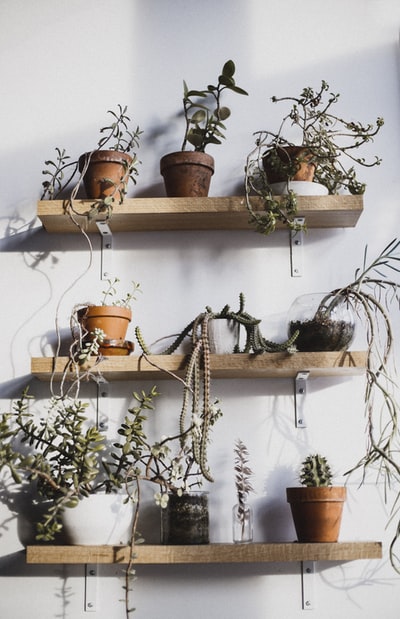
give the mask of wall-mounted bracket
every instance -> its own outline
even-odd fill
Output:
[[[97,392],[96,415],[96,425],[100,431],[106,431],[108,426],[109,414],[109,384],[103,377],[99,377],[96,379],[97,387]]]
[[[301,571],[302,593],[302,610],[313,610],[315,607],[314,579],[315,569],[315,561],[301,561]]]
[[[101,279],[103,280],[108,278],[112,272],[112,233],[107,221],[98,220],[100,221],[96,221],[96,225],[99,231],[101,238]]]
[[[85,564],[85,589],[84,608],[85,612],[97,612],[97,593],[98,571],[98,564]]]
[[[291,268],[291,277],[301,277],[303,274],[303,244],[304,234],[302,229],[300,230],[290,230],[290,246]],[[294,222],[296,227],[303,226],[305,225],[305,217],[295,217]]]
[[[305,428],[306,426],[305,414],[304,410],[306,391],[306,387],[307,381],[309,377],[310,371],[301,371],[296,374],[295,383],[295,391],[294,395],[295,399],[295,423],[296,427],[301,428]]]

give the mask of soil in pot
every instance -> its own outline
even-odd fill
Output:
[[[295,343],[297,349],[304,352],[325,351],[340,351],[348,348],[354,336],[355,330],[355,321],[353,309],[344,299],[337,296],[324,293],[315,293],[307,295],[302,295],[295,300],[289,310],[289,318],[288,332],[291,337],[297,329],[299,333]]]
[[[167,197],[207,197],[209,190],[211,179],[214,172],[214,158],[205,153],[193,151],[179,151],[177,152],[168,154],[161,158],[160,165],[160,171],[163,176]]]

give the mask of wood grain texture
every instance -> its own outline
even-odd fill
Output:
[[[213,378],[294,378],[299,371],[310,371],[310,377],[323,376],[348,376],[362,374],[366,367],[366,351],[347,351],[345,352],[318,352],[289,354],[285,352],[279,353],[266,353],[259,355],[241,353],[228,355],[211,355],[211,372]],[[118,380],[151,379],[157,380],[170,378],[168,372],[172,372],[182,377],[186,366],[186,356],[177,354],[171,355],[149,355],[148,360],[139,356],[117,356],[105,357],[100,361],[93,360],[89,365],[94,377],[101,375],[107,380],[112,381]],[[56,380],[61,378],[66,368],[68,377],[68,358],[34,357],[31,361],[31,372],[34,376],[43,381],[49,381],[53,373]],[[76,378],[71,370],[69,378]]]
[[[126,199],[122,205],[115,205],[109,228],[114,232],[136,231],[187,230],[255,230],[248,224],[249,216],[245,203],[245,197],[180,198],[136,198]],[[363,196],[329,195],[327,196],[298,196],[298,216],[305,217],[307,228],[335,228],[355,226],[363,210]],[[65,213],[65,204],[62,200],[38,201],[37,214],[47,232],[61,233],[66,232],[80,232],[78,228]],[[88,211],[93,201],[87,200],[74,201],[74,209],[82,215]],[[254,197],[251,202],[255,211],[262,211],[261,199]],[[87,227],[88,232],[97,232],[96,224],[93,220]],[[79,220],[83,226],[86,218],[82,216]]]
[[[362,542],[312,543],[303,544],[299,543],[280,543],[222,544],[211,544],[196,546],[137,545],[135,549],[135,564],[192,564],[285,562],[309,560],[316,561],[345,561],[363,559],[378,559],[382,557],[382,543],[375,541]],[[30,564],[50,564],[115,563],[127,564],[130,550],[127,546],[42,546],[28,546],[26,550],[26,561]]]

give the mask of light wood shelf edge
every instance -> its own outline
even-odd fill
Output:
[[[130,231],[205,230],[255,230],[248,223],[249,218],[244,196],[234,196],[230,197],[188,198],[135,198],[125,199],[124,204],[114,206],[110,227],[113,232]],[[363,196],[329,195],[327,196],[297,196],[298,208],[297,215],[306,219],[307,228],[335,228],[355,226],[363,210]],[[61,233],[80,232],[78,228],[65,213],[63,200],[39,201],[37,207],[37,214],[47,232]],[[94,200],[79,200],[73,203],[78,215],[88,211]],[[255,211],[263,211],[261,199],[256,197],[251,200]],[[96,222],[92,221],[87,228],[87,232],[97,232]],[[86,220],[82,216],[81,223]]]
[[[211,371],[213,378],[294,378],[299,371],[310,371],[310,377],[325,376],[350,376],[364,373],[366,366],[366,351],[347,351],[343,352],[297,353],[293,354],[283,353],[267,353],[259,355],[251,355],[242,353],[227,355],[211,355]],[[89,366],[93,376],[100,375],[107,380],[162,379],[171,378],[167,373],[159,370],[153,363],[169,372],[174,372],[179,376],[183,376],[186,363],[186,355],[149,355],[149,361],[139,356],[117,356],[105,357],[99,362],[93,361]],[[49,381],[52,375],[55,380],[61,379],[64,371],[68,366],[69,361],[67,357],[54,358],[50,357],[32,357],[31,362],[31,372],[34,376],[43,381]],[[75,379],[75,373],[71,371],[69,376]]]
[[[377,541],[361,542],[315,543],[291,543],[211,544],[196,546],[185,546],[139,545],[135,547],[135,564],[190,564],[287,562],[308,560],[317,561],[344,561],[366,559],[378,559],[382,557],[382,543]],[[60,564],[105,563],[116,563],[127,564],[131,549],[127,546],[55,546],[39,545],[26,547],[26,560],[28,564]]]

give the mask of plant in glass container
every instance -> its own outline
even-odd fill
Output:
[[[322,79],[320,89],[305,87],[297,97],[271,97],[274,103],[289,102],[291,106],[276,132],[265,130],[255,132],[256,146],[247,157],[245,176],[246,205],[250,215],[250,221],[258,231],[267,234],[275,230],[277,222],[281,222],[291,229],[299,229],[300,224],[296,223],[297,203],[296,196],[305,193],[315,194],[324,193],[335,194],[342,190],[355,194],[364,194],[366,184],[358,180],[358,168],[377,166],[382,160],[376,156],[369,162],[359,153],[359,149],[374,139],[385,122],[379,116],[375,123],[364,123],[360,121],[346,120],[336,113],[334,107],[338,102],[340,95],[329,91],[329,84]],[[262,199],[263,210],[258,211],[253,208],[251,198],[254,194]]]
[[[233,542],[237,543],[244,543],[251,542],[253,538],[253,520],[252,507],[247,503],[248,496],[254,489],[250,480],[253,475],[252,471],[248,464],[249,460],[249,454],[246,446],[239,438],[235,442],[234,452],[235,456],[234,466],[236,491],[237,493],[237,504],[234,505],[232,512]]]
[[[138,126],[134,129],[130,127],[130,118],[127,114],[127,107],[119,104],[116,111],[108,110],[112,118],[110,124],[105,126],[100,129],[101,136],[95,149],[85,153],[76,160],[71,160],[65,149],[56,147],[56,160],[46,160],[44,164],[48,167],[42,171],[46,178],[42,185],[43,189],[41,199],[51,200],[64,197],[68,187],[72,186],[70,193],[64,202],[64,208],[74,222],[78,227],[82,226],[81,220],[83,214],[86,220],[97,218],[100,214],[105,215],[106,219],[110,219],[114,204],[122,204],[127,191],[127,186],[129,181],[136,183],[139,162],[135,152],[139,147],[141,132]],[[86,213],[76,210],[74,203],[83,182],[87,196],[93,202]]]
[[[204,89],[189,89],[185,81],[183,83],[183,112],[185,120],[185,131],[181,151],[170,153],[162,157],[160,164],[160,170],[164,180],[167,195],[171,197],[185,197],[208,196],[211,177],[214,172],[214,158],[204,152],[209,144],[219,145],[225,137],[224,133],[226,128],[224,123],[232,113],[229,108],[221,105],[221,95],[227,89],[237,94],[246,95],[249,93],[237,86],[234,77],[236,69],[233,60],[228,60],[224,65],[215,85],[211,84]],[[193,151],[187,151],[188,144],[193,147]]]
[[[297,346],[301,351],[303,342],[310,343],[313,338],[312,330],[317,324],[317,333],[321,332],[322,327],[320,323],[333,316],[340,305],[351,309],[358,325],[364,329],[367,344],[365,400],[367,444],[365,453],[347,474],[362,470],[362,482],[366,480],[369,470],[377,471],[377,479],[382,479],[385,486],[395,489],[393,511],[390,521],[395,518],[398,507],[400,494],[396,490],[400,483],[400,464],[399,460],[400,446],[398,411],[398,385],[393,357],[394,337],[392,309],[394,303],[396,320],[400,301],[400,283],[396,277],[400,271],[400,240],[394,238],[373,260],[368,261],[368,247],[365,248],[362,266],[356,270],[354,281],[323,295],[310,318],[292,321],[289,326],[289,335],[295,328],[298,333]],[[400,537],[400,525],[398,524],[394,533],[390,551],[390,558],[395,569],[400,572],[396,551],[397,543]],[[319,348],[318,344],[313,347],[314,351]]]

